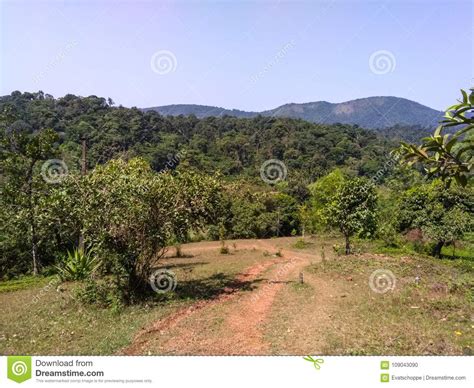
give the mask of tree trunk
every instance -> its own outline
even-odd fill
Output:
[[[441,252],[443,245],[444,247],[445,242],[443,241],[438,241],[434,247],[433,250],[432,255],[439,258],[441,256]]]
[[[31,247],[33,267],[33,275],[38,275],[39,269],[39,261],[37,245],[36,225],[35,210],[33,195],[33,172],[35,161],[33,161],[30,165],[27,178],[28,189],[27,193],[28,197],[29,214],[31,237]]]
[[[87,174],[87,146],[86,139],[82,138],[82,148],[81,169],[81,175],[84,176]],[[83,252],[85,252],[84,234],[83,233],[82,227],[81,227],[78,244],[79,249]]]
[[[345,235],[345,254],[348,255],[349,255],[351,251],[350,246],[349,235]]]
[[[33,274],[34,276],[38,275],[39,269],[39,264],[38,262],[39,260],[37,252],[36,231],[36,229],[34,223],[32,223],[31,226],[32,249],[33,270]]]

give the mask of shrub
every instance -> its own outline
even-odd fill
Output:
[[[391,224],[385,224],[380,226],[377,232],[377,236],[381,239],[386,247],[398,247],[400,243],[400,239],[395,227]]]
[[[230,252],[229,248],[228,247],[225,243],[225,241],[221,241],[221,245],[220,252],[222,254],[229,254]]]
[[[342,255],[344,251],[343,249],[344,248],[337,244],[336,244],[332,246],[334,253],[338,256]]]
[[[306,248],[309,244],[302,239],[298,239],[293,245],[294,248],[298,249],[302,249]]]
[[[96,305],[96,306],[104,308],[110,308],[116,312],[117,312],[123,307],[121,293],[114,284],[114,282],[105,280],[99,281],[88,279],[83,285],[75,290],[75,298],[84,304]]]

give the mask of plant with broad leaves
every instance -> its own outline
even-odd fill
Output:
[[[461,89],[462,100],[446,109],[445,118],[437,128],[432,136],[423,139],[423,143],[419,145],[410,144],[402,142],[400,149],[406,162],[410,165],[418,162],[422,164],[429,177],[436,176],[447,182],[448,186],[454,178],[458,185],[465,187],[471,174],[474,158],[472,151],[474,147],[473,128],[474,130],[474,88],[472,88],[470,94]],[[446,133],[443,136],[442,131],[448,128],[461,126],[461,128],[453,134]]]

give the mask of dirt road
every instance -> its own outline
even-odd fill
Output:
[[[191,306],[181,310],[163,320],[158,321],[138,333],[130,345],[119,353],[127,355],[160,354],[191,354],[222,355],[269,354],[269,344],[265,342],[262,330],[278,292],[290,281],[298,281],[300,271],[312,261],[319,261],[319,256],[286,249],[281,249],[271,240],[247,240],[238,244],[240,249],[255,249],[260,255],[262,251],[275,252],[280,249],[281,257],[269,256],[264,258],[238,275],[235,280],[236,284],[240,282],[262,279],[258,287],[250,292],[245,292],[231,286],[214,299],[197,302]],[[188,244],[185,249],[186,253],[219,249],[219,242],[210,242],[203,244]]]

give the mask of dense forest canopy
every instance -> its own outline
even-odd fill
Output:
[[[88,146],[88,166],[92,167],[120,155],[129,157],[140,156],[149,161],[155,170],[162,170],[179,152],[188,166],[206,172],[220,171],[227,176],[240,176],[255,177],[262,162],[272,158],[284,161],[290,171],[289,177],[298,180],[302,177],[309,182],[338,166],[343,167],[355,175],[373,175],[380,167],[389,152],[396,144],[368,130],[348,125],[319,125],[296,119],[260,117],[249,119],[240,119],[228,116],[199,119],[193,116],[164,117],[153,111],[144,112],[136,108],[115,107],[112,100],[94,96],[84,97],[69,95],[56,99],[42,92],[34,93],[15,92],[0,99],[0,111],[8,111],[15,119],[14,126],[32,132],[51,127],[59,136],[60,151],[69,168],[73,169],[78,167],[81,140],[86,139]]]

